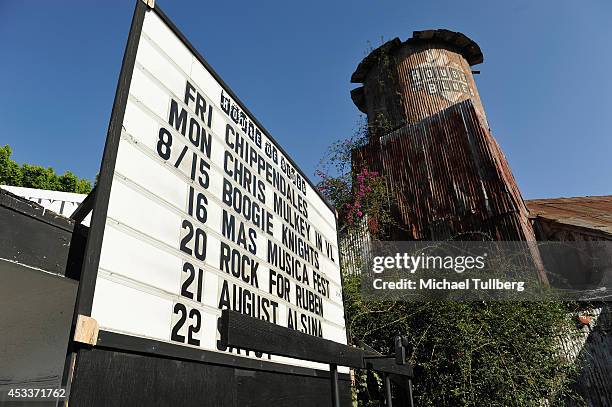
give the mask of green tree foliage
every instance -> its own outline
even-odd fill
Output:
[[[576,361],[564,356],[560,344],[578,334],[571,317],[574,310],[572,305],[559,302],[456,302],[449,301],[419,302],[364,301],[360,293],[361,280],[359,275],[345,272],[357,269],[361,259],[341,253],[343,260],[343,284],[347,329],[352,342],[363,341],[384,354],[393,353],[393,337],[399,333],[408,335],[410,339],[409,357],[415,368],[414,391],[416,405],[437,407],[476,406],[555,406],[564,404],[564,400],[578,398],[571,392],[571,386],[579,367]],[[317,172],[320,178],[319,189],[339,212],[338,222],[342,236],[363,227],[363,221],[367,221],[368,231],[373,238],[384,240],[385,223],[394,222],[384,204],[391,198],[383,187],[363,188],[364,169],[355,175],[351,166],[350,151],[364,143],[361,137],[334,144]],[[354,396],[354,406],[380,406],[382,398],[381,379],[375,373],[357,372]],[[356,202],[359,211],[355,217]]]
[[[13,186],[33,188],[85,194],[91,192],[92,186],[89,180],[78,177],[68,170],[62,175],[55,174],[52,168],[46,168],[35,165],[24,164],[21,166],[11,159],[12,151],[8,144],[0,148],[0,184]]]
[[[5,145],[4,147],[0,147],[0,184],[16,186],[22,186],[22,172],[20,166],[14,161],[10,159],[12,152],[9,146]]]

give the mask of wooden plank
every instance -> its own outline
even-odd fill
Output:
[[[377,358],[375,359],[372,357],[383,356],[382,354],[374,349],[364,342],[361,341],[357,344],[364,349],[365,355],[365,363],[367,368],[381,372],[389,373],[391,379],[397,384],[401,386],[406,386],[405,376],[412,378],[414,377],[413,372],[413,366],[409,364],[404,366],[396,365],[394,357],[390,357],[390,359],[385,359],[390,361],[393,363],[379,362],[374,362],[374,360],[381,360],[386,361],[382,358]]]
[[[172,406],[195,407],[211,405],[236,407],[235,382],[233,369],[220,367],[201,363],[104,350],[95,348],[78,350],[76,369],[71,387],[69,405],[74,406]]]
[[[78,315],[74,336],[74,341],[94,346],[97,342],[99,327],[98,322],[93,318],[86,316],[82,315]]]
[[[249,354],[244,350],[221,352],[192,347],[182,346],[177,344],[136,337],[103,330],[99,330],[97,348],[135,353],[149,354],[156,357],[164,357],[177,360],[187,360],[202,363],[230,366],[243,369],[248,369],[278,373],[325,378],[327,381],[330,377],[329,372],[317,369],[271,362],[266,357],[260,358],[242,357]],[[349,380],[349,374],[339,374],[343,380]]]
[[[413,377],[413,369],[411,365],[400,365],[396,364],[394,358],[377,358],[375,359],[366,359],[365,365],[367,369],[375,370],[375,371],[398,375],[399,375],[411,378]]]
[[[143,354],[139,352],[121,352],[96,347],[79,350],[69,401],[69,406],[172,406],[191,407],[212,406],[235,407],[262,407],[266,406],[283,407],[331,407],[329,378],[246,369],[201,362]],[[349,379],[340,379],[341,406],[349,406],[351,398]]]
[[[45,209],[40,205],[0,189],[0,257],[9,260],[29,266],[41,269],[51,273],[64,275],[80,267],[80,255],[73,249],[78,249],[82,238],[73,234],[74,223],[68,219],[51,211]],[[76,240],[80,241],[73,248],[72,243]]]
[[[314,406],[321,407],[331,407],[330,388],[329,378],[317,378],[248,370],[235,369],[236,390],[237,396],[236,406],[242,407],[249,406],[266,406],[310,407]],[[351,406],[350,384],[349,380],[340,378],[339,382],[340,400],[341,406]],[[210,403],[204,405],[215,405]]]
[[[81,223],[90,212],[92,211],[97,189],[95,186],[92,190],[85,198],[69,218],[73,220],[77,223]]]
[[[50,210],[45,209],[43,206],[39,204],[0,188],[0,207],[8,209],[22,215],[30,217],[54,227],[59,228],[71,233],[74,227],[74,222],[67,218]]]
[[[61,377],[64,367],[66,351],[69,345],[72,320],[78,282],[61,276],[9,260],[0,259],[0,406],[11,406],[22,405],[14,399],[9,399],[5,390],[12,387],[58,388],[61,384]],[[25,400],[23,405],[40,407],[45,405],[41,401],[31,404]],[[46,229],[51,227],[43,224]]]
[[[324,339],[319,338],[241,314],[235,311],[223,310],[221,320],[221,342],[230,347],[253,350],[276,355],[318,362],[359,368],[363,368],[363,351],[360,349]]]

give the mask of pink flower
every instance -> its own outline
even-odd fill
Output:
[[[358,211],[357,214],[357,216],[362,217],[363,216],[363,212],[362,211]]]

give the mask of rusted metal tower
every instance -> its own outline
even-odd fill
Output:
[[[368,117],[369,143],[353,152],[353,168],[357,171],[363,167],[378,171],[385,177],[393,197],[392,208],[399,227],[392,232],[392,237],[399,240],[439,240],[454,237],[478,234],[502,241],[531,241],[535,238],[526,207],[506,159],[491,133],[470,67],[483,62],[483,56],[478,45],[463,34],[446,30],[414,31],[412,38],[403,42],[396,38],[373,51],[361,62],[352,76],[351,82],[364,84],[350,93],[354,103]]]

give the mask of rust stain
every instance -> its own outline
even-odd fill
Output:
[[[476,231],[489,235],[493,240],[536,240],[528,218],[528,213],[506,159],[470,99],[450,107],[415,124],[402,127],[378,139],[371,139],[371,143],[353,152],[353,165],[356,172],[365,166],[383,174],[394,199],[392,208],[404,230],[396,233],[410,239],[421,240],[435,240]]]

